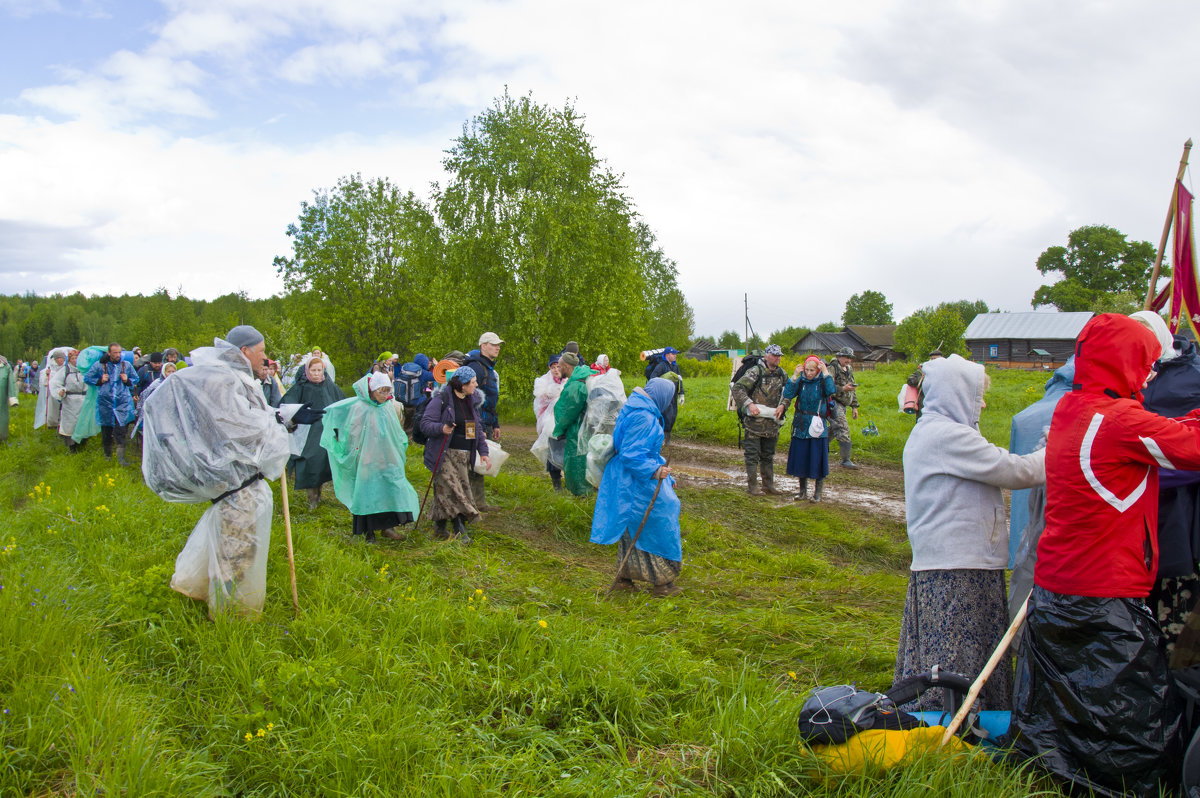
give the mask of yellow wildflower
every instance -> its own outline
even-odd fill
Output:
[[[259,728],[257,731],[257,737],[261,738],[266,736],[266,732],[263,728]]]
[[[266,727],[268,731],[269,731],[273,730],[274,726],[273,722],[269,722]]]
[[[253,740],[253,736],[251,733],[247,732],[244,737],[245,740],[249,742]]]
[[[548,622],[543,619],[539,619],[538,622],[538,626],[543,629],[547,628],[548,626]]]
[[[475,590],[475,595],[483,595],[484,590],[476,588],[478,589]]]
[[[793,671],[789,671],[788,670],[787,675],[790,679],[794,680],[797,678],[797,674]]]

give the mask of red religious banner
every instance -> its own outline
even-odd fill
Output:
[[[1176,332],[1181,322],[1186,321],[1196,334],[1200,319],[1200,287],[1197,282],[1192,222],[1193,195],[1177,180],[1174,225],[1173,279],[1171,285],[1171,310],[1169,325],[1172,333]]]

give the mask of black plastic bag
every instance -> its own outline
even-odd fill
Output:
[[[1016,749],[1053,774],[1100,795],[1158,795],[1160,782],[1178,784],[1181,749],[1179,702],[1168,669],[1161,633],[1148,608],[1138,599],[1065,596],[1035,586],[1031,596],[1017,664],[1012,727]]]

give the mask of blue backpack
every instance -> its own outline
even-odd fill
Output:
[[[414,362],[409,362],[402,366],[399,375],[394,378],[394,398],[405,406],[411,407],[420,404],[428,397],[419,389],[422,371],[421,367]]]

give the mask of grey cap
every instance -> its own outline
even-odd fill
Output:
[[[251,347],[265,340],[264,337],[257,329],[249,325],[239,325],[232,328],[226,336],[225,340],[234,346],[239,348],[246,347]]]
[[[782,356],[783,352],[781,346],[777,344],[772,344],[767,346],[764,354],[771,355],[775,355]]]
[[[846,346],[847,347],[843,347],[836,352],[836,356],[854,357],[854,352],[850,347]]]

